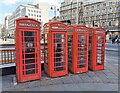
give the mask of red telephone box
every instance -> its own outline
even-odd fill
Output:
[[[16,34],[15,38],[16,42],[15,41],[16,49],[16,68],[17,80],[18,82],[22,82],[38,79],[42,78],[41,77],[41,71],[40,54],[40,23],[37,21],[36,20],[25,17],[26,18],[21,18],[16,20],[16,31],[15,36]]]
[[[64,24],[60,22],[53,22],[49,23],[46,23],[44,26],[44,69],[47,74],[51,77],[56,77],[66,75],[68,73],[68,69],[67,54],[67,25]]]
[[[106,40],[105,29],[103,28],[90,28],[89,31],[89,69],[95,71],[99,70],[103,70],[104,68],[104,59],[105,45],[105,38]]]
[[[69,26],[68,29],[68,67],[71,72],[75,74],[78,73],[87,72],[88,70],[88,47],[89,33],[88,34],[89,29],[85,26],[75,25],[77,26]]]

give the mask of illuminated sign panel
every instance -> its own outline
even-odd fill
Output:
[[[53,29],[65,30],[65,27],[61,26],[52,26],[52,30]]]
[[[31,27],[37,27],[37,24],[33,24],[25,23],[19,23],[20,26],[31,26],[29,27],[33,26]]]

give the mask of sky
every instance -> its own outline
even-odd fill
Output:
[[[64,1],[62,0],[1,0],[0,3],[0,24],[4,24],[4,19],[6,15],[9,15],[13,13],[11,12],[14,12],[17,7],[22,4],[35,4],[39,2],[46,2],[50,4],[51,5],[55,5],[59,7],[60,7],[60,2]],[[49,18],[52,18],[54,15],[54,11],[53,10],[49,10]],[[59,14],[58,12],[57,14]]]
[[[9,15],[13,13],[11,12],[14,12],[17,7],[22,4],[35,4],[39,2],[46,2],[51,5],[55,5],[59,7],[60,7],[60,3],[64,1],[65,0],[1,0],[0,3],[0,24],[4,24],[4,19],[6,15]],[[52,18],[54,15],[54,11],[53,10],[49,10],[49,18]],[[91,1],[103,1],[101,0],[88,0]],[[57,12],[57,15],[59,15],[59,12]]]

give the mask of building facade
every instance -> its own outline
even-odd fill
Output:
[[[65,1],[61,3],[60,12],[60,20],[62,21],[66,20],[70,20],[71,22],[71,24],[76,24],[77,23],[77,19],[78,17],[77,18],[78,10],[77,12],[78,8],[78,7],[82,6],[80,4],[81,0],[79,0],[79,3],[77,3],[77,0],[69,1],[71,0],[63,0]]]
[[[4,26],[6,30],[6,37],[9,36],[8,29],[8,22],[9,16],[10,15],[6,16],[4,22]]]
[[[102,27],[106,28],[106,31],[108,31],[110,35],[114,36],[115,35],[120,35],[120,29],[119,27],[120,23],[119,25],[120,15],[120,0],[113,0],[115,1],[111,0],[105,0],[105,1],[93,3],[91,4],[84,5],[84,15],[83,13],[84,17],[85,25],[89,27],[94,27],[94,26],[98,27]]]
[[[94,0],[63,0],[65,1],[61,3],[60,12],[60,20],[62,21],[66,20],[70,20],[71,22],[71,24],[77,24],[81,22],[79,21],[83,21],[83,9],[84,5],[90,4],[96,1]]]
[[[30,18],[32,18],[40,22],[41,24],[41,30],[43,25],[43,24],[49,21],[48,16],[48,11],[47,13],[49,5],[47,4],[45,4],[41,3],[43,4],[38,4],[34,5],[30,4],[25,5],[23,4],[17,7],[16,9],[9,18],[8,21],[8,32],[10,35],[10,36],[14,37],[15,35],[14,36],[15,30],[15,24],[16,26],[15,21],[17,18],[21,18],[27,16]],[[47,12],[44,12],[45,11]]]
[[[60,19],[61,21],[66,20],[70,20],[72,24],[80,24],[85,25],[89,27],[95,27],[93,26],[102,27],[106,28],[106,31],[108,31],[110,35],[115,35],[119,34],[120,36],[120,26],[119,28],[120,22],[119,24],[120,16],[120,0],[99,0],[99,2],[93,2],[96,0],[90,0],[82,1],[82,0],[77,3],[77,1],[72,2],[69,0],[65,1],[61,3],[60,14]]]
[[[50,19],[49,18],[49,22],[56,22],[60,21],[60,17],[58,16],[54,17]]]
[[[2,31],[3,27],[3,24],[0,24],[0,37],[1,39],[3,35]]]

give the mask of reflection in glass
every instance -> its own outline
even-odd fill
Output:
[[[24,34],[24,36],[35,36],[35,32],[29,32],[25,31]]]
[[[65,57],[64,59],[65,55],[64,53],[65,51],[65,35],[63,34],[54,34],[54,52],[55,52],[54,56],[54,60],[55,64],[54,62],[55,69],[53,70],[58,71],[64,70],[64,67],[57,67],[56,69],[56,66],[63,66],[64,63],[65,65]]]
[[[73,36],[72,35],[68,35],[68,64],[71,68],[72,64],[72,44]]]

